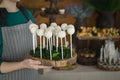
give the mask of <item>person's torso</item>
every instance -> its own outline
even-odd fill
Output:
[[[29,52],[32,48],[32,34],[30,33],[29,26],[32,22],[29,20],[28,22],[24,15],[20,12],[15,12],[17,13],[8,13],[7,20],[6,18],[7,25],[3,27],[1,27],[1,32],[3,44],[3,52],[2,57],[1,57],[3,61],[7,61],[11,62],[16,61],[20,61],[26,59],[28,54],[29,54]],[[0,75],[1,78],[2,76],[2,80],[39,80],[39,75],[37,71],[30,69],[21,69],[23,70],[19,70],[11,72],[6,74]]]
[[[34,21],[34,19],[30,11],[28,10],[26,10],[26,14],[29,16],[26,16],[24,15],[22,10],[20,10],[16,12],[8,12],[7,16],[6,17],[6,25],[7,27],[11,27],[16,25],[23,24],[28,22],[27,17],[29,17],[29,18],[33,23]],[[2,36],[3,38],[2,33],[1,27],[3,27],[1,23],[0,26],[0,57],[2,55],[3,41]],[[1,22],[2,18],[0,15],[0,20]],[[1,7],[0,10],[2,9]]]

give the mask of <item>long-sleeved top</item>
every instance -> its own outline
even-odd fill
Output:
[[[20,10],[16,12],[8,12],[6,20],[6,26],[8,27],[12,27],[12,26],[21,24],[26,23],[28,22],[25,16],[25,14],[24,16],[21,10]],[[2,27],[0,23],[0,66],[2,62],[3,62],[1,58],[3,50],[3,43],[2,34],[1,27]],[[32,20],[34,23],[34,19],[30,11],[28,10],[26,10],[27,13],[31,21]],[[1,20],[1,15],[0,18]]]

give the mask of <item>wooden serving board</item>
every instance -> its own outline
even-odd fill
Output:
[[[29,54],[29,58],[37,60],[40,60],[43,65],[48,66],[53,66],[55,68],[62,68],[67,66],[70,65],[76,64],[77,60],[77,54],[74,54],[72,58],[61,60],[56,61],[58,60],[50,60],[37,58],[30,55]]]

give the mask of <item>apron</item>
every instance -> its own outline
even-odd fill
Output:
[[[27,58],[29,54],[30,50],[32,50],[32,35],[29,29],[29,24],[33,23],[30,21],[28,22],[27,23],[14,26],[10,27],[2,27],[1,30],[2,28],[3,44],[3,49],[2,60],[8,62],[12,62],[21,61]],[[39,80],[39,75],[37,70],[29,69],[22,69],[20,70],[19,70],[8,73],[0,75],[1,78],[2,76],[2,80]],[[9,66],[8,67],[9,69]]]

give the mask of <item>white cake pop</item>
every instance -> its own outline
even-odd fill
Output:
[[[33,38],[33,43],[34,47],[33,45],[34,48],[37,47],[37,38],[36,33],[38,29],[38,26],[37,25],[33,27],[32,26],[30,30],[32,34]],[[35,53],[35,49],[33,49],[34,51]]]
[[[55,28],[53,32],[53,35],[57,35],[60,30],[61,32],[61,30],[60,26],[59,26],[55,27]]]
[[[37,35],[41,37],[42,36],[44,35],[44,30],[42,29],[38,29],[37,31]]]
[[[75,33],[75,29],[71,27],[67,29],[67,31],[69,35],[73,35]]]
[[[37,35],[40,37],[39,41],[40,39],[40,57],[42,60],[42,43],[41,45],[42,41],[41,43],[41,37],[44,35],[44,30],[42,29],[38,29],[37,31]]]
[[[69,24],[69,29],[68,27],[67,31],[70,36],[70,45],[71,57],[73,57],[72,50],[72,36],[75,32],[74,26],[70,25]]]
[[[65,31],[67,29],[67,25],[68,24],[64,23],[61,25],[61,29]]]
[[[30,30],[32,34],[36,34],[36,33],[38,29],[38,27],[32,27]]]
[[[55,29],[60,30],[61,30],[61,28],[58,24],[57,28],[56,26]]]
[[[67,26],[67,30],[69,28],[74,28],[74,25],[71,24]]]
[[[57,27],[57,23],[56,22],[52,22],[50,25],[50,26]]]
[[[64,23],[61,25],[61,29],[64,31],[68,30],[67,29],[67,25],[68,24]],[[66,35],[64,40],[65,46],[67,45],[66,41],[67,43]]]
[[[55,28],[53,26],[49,26],[48,29],[51,29],[49,30],[54,31]]]
[[[47,27],[48,26],[44,23],[40,24],[40,26],[41,29],[46,29]]]
[[[53,31],[53,35],[58,36],[58,33],[62,30],[58,29],[56,29]]]
[[[38,25],[34,24],[30,24],[29,27],[30,30],[32,34],[33,44],[33,51],[35,54],[35,48],[37,45],[36,33],[38,29]]]
[[[64,38],[66,35],[65,31],[60,31],[58,34],[59,39],[60,38]]]
[[[45,31],[45,37],[48,39],[52,37],[52,31],[48,29]]]
[[[52,60],[52,56],[51,47],[51,43],[50,39],[52,36],[52,31],[50,29],[46,29],[45,34],[46,39],[47,37],[47,51],[48,49],[48,42],[49,40],[49,44],[50,54],[50,60]]]
[[[38,29],[38,25],[37,25],[33,23],[29,25],[29,26],[30,31],[32,27],[33,29],[34,27]]]
[[[62,37],[63,39],[66,35],[65,31],[60,31],[58,34],[59,39],[60,37],[61,45],[61,53],[62,59],[64,59],[63,54],[64,56],[63,51],[63,44]]]

